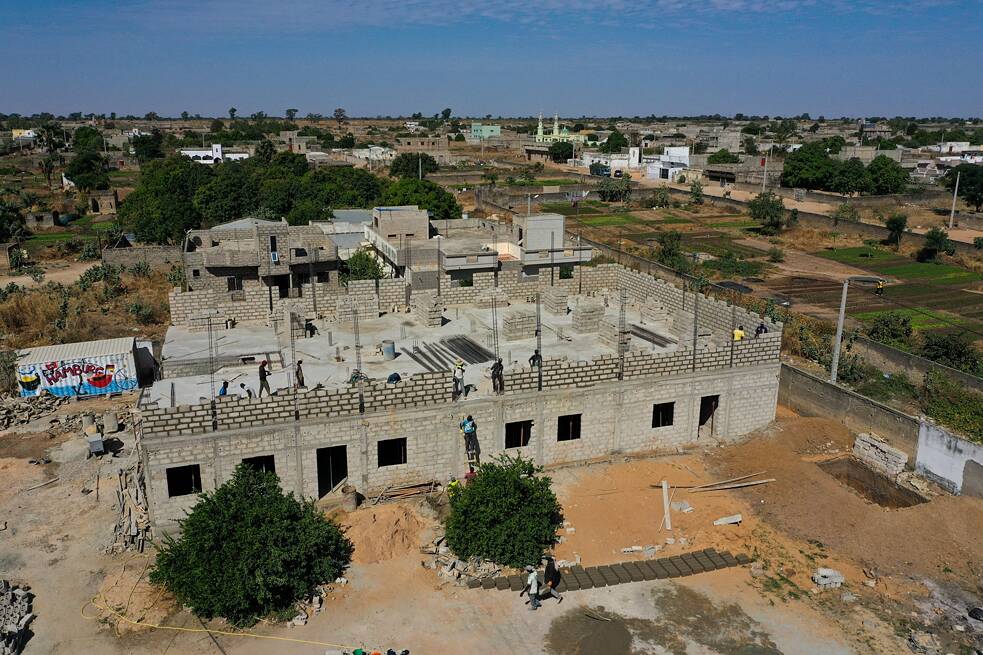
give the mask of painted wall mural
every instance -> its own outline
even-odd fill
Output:
[[[135,365],[132,353],[121,354],[91,358],[23,364],[18,367],[18,381],[21,391],[21,396],[34,396],[43,390],[57,396],[94,395],[128,391],[138,387],[138,383]]]

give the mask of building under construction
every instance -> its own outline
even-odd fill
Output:
[[[777,401],[781,326],[765,321],[767,333],[734,342],[733,329],[741,324],[751,336],[762,317],[615,264],[590,264],[592,252],[566,237],[561,215],[530,216],[509,224],[473,220],[438,224],[412,215],[402,228],[388,221],[381,207],[378,220],[366,225],[366,240],[395,277],[351,282],[306,280],[298,294],[277,298],[270,311],[270,291],[263,307],[236,308],[241,303],[212,288],[171,293],[173,321],[160,359],[163,378],[140,397],[140,440],[153,519],[160,528],[173,528],[199,492],[220,486],[242,461],[277,473],[285,489],[316,499],[337,494],[345,482],[369,497],[391,486],[463,476],[470,460],[458,425],[467,414],[477,422],[477,459],[482,462],[504,451],[523,455],[545,465],[576,462],[616,453],[658,452],[737,438],[773,420]],[[270,363],[272,395],[259,396],[258,366],[264,360]],[[493,392],[490,368],[501,357],[505,391]],[[452,370],[464,365],[463,393],[456,395]],[[217,395],[226,381],[229,395]],[[299,387],[298,362],[305,385]]]

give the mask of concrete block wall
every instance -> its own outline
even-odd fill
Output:
[[[141,407],[142,431],[145,436],[187,436],[212,432],[289,423],[297,417],[301,420],[355,415],[359,413],[359,396],[357,387],[337,389],[317,388],[277,394],[260,398],[247,399],[231,396],[218,397],[215,402],[164,408],[154,407]],[[387,384],[383,381],[369,381],[362,386],[366,413],[404,407],[419,407],[449,402],[453,385],[447,373],[419,373],[408,378],[396,386]]]
[[[545,465],[575,462],[616,453],[673,452],[711,437],[715,440],[732,440],[773,420],[778,390],[778,363],[773,362],[755,367],[709,372],[691,372],[655,380],[650,379],[594,381],[589,388],[559,387],[540,392],[532,390],[514,391],[505,395],[411,407],[379,407],[362,416],[326,416],[275,426],[253,426],[201,435],[143,434],[153,518],[159,527],[172,529],[194,497],[167,498],[166,468],[198,463],[206,491],[226,480],[243,457],[272,454],[284,488],[315,499],[318,495],[317,449],[335,446],[346,446],[349,482],[368,495],[374,495],[389,485],[434,480],[446,481],[451,475],[461,476],[466,470],[466,458],[458,424],[466,413],[476,418],[482,462],[504,451],[506,424],[513,421],[532,421],[532,436],[526,447],[510,449]],[[378,440],[406,438],[407,463],[391,466],[378,466]],[[712,433],[700,433],[699,420],[701,397],[718,394],[720,402],[712,420]],[[556,431],[560,416],[580,414],[580,439],[560,442]],[[653,404],[674,402],[673,424],[652,429]]]
[[[893,477],[897,476],[904,470],[909,457],[902,451],[889,445],[883,440],[869,433],[862,433],[856,438],[853,449],[853,455],[872,468]]]
[[[177,246],[133,246],[126,248],[116,248],[108,247],[103,249],[102,254],[103,262],[116,266],[123,266],[127,268],[139,263],[146,263],[152,270],[170,270],[172,266],[183,266],[181,248]]]

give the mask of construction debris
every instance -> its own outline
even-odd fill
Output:
[[[395,486],[387,486],[382,493],[375,497],[372,502],[373,505],[392,500],[399,500],[410,497],[420,495],[430,494],[441,489],[441,485],[436,481],[429,481],[423,483]]]
[[[30,635],[28,627],[34,617],[32,610],[33,594],[29,591],[29,587],[16,585],[4,579],[0,579],[0,655],[15,655],[20,653]]]
[[[420,552],[433,557],[421,561],[421,565],[425,568],[437,571],[437,575],[460,586],[467,586],[469,581],[497,577],[502,571],[502,567],[492,562],[479,557],[472,557],[465,561],[455,557],[444,543],[444,536],[438,536],[429,543],[421,547]]]
[[[812,575],[813,582],[817,584],[820,590],[827,590],[841,587],[845,580],[844,576],[839,572],[833,569],[820,567]]]
[[[141,462],[126,469],[119,469],[116,493],[117,507],[119,511],[113,533],[113,540],[105,551],[110,554],[116,554],[132,550],[143,552],[146,542],[153,538],[145,489],[145,478]]]
[[[714,526],[718,526],[735,524],[739,524],[743,521],[742,516],[740,513],[737,514],[723,517],[718,519],[713,522]]]
[[[756,480],[718,486],[703,488],[696,488],[689,490],[696,493],[718,491],[742,488],[768,483],[777,481],[775,479],[764,479],[760,480]]]
[[[54,396],[47,393],[31,397],[9,397],[0,399],[0,429],[5,430],[15,425],[25,425],[50,414],[63,405],[72,401],[69,397]],[[63,431],[77,428],[80,421],[79,415],[52,417],[52,426],[56,425]]]

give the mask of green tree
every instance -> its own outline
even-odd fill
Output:
[[[735,164],[740,162],[740,158],[737,154],[729,152],[725,147],[709,155],[707,162],[710,164]]]
[[[15,203],[2,198],[0,198],[0,241],[5,243],[17,238],[24,236],[26,232],[25,221],[19,206]]]
[[[659,232],[657,238],[659,249],[655,256],[656,260],[660,263],[674,270],[682,272],[689,272],[692,267],[691,261],[684,252],[682,246],[682,235],[679,231],[673,230]]]
[[[426,153],[407,153],[398,154],[391,163],[389,172],[391,176],[399,178],[419,178],[421,172],[425,178],[429,173],[436,172],[439,168],[437,161],[430,155]]]
[[[977,375],[983,374],[983,353],[966,337],[960,334],[932,333],[925,334],[919,354],[923,357],[937,363],[969,373]]]
[[[84,191],[109,188],[108,163],[102,155],[93,151],[85,151],[76,155],[69,163],[65,171],[65,176],[74,183],[78,189]]]
[[[569,142],[556,142],[551,144],[548,152],[552,161],[558,163],[564,163],[573,157],[573,144]]]
[[[848,194],[869,192],[872,187],[872,179],[862,162],[857,158],[852,158],[845,162],[835,164],[828,185],[828,189],[838,193]]]
[[[359,250],[352,255],[347,262],[343,262],[342,279],[346,282],[354,280],[377,280],[382,278],[384,274],[381,264],[371,253],[365,250]]]
[[[289,108],[285,110],[285,118],[289,121],[294,121],[297,115],[299,110],[295,108]]]
[[[753,136],[747,135],[742,140],[742,145],[745,153],[749,155],[757,155],[759,152],[756,142]]]
[[[262,139],[256,146],[254,155],[257,159],[266,163],[271,162],[275,153],[275,147],[272,142],[267,139]]]
[[[942,253],[952,255],[954,252],[954,247],[948,236],[947,230],[937,226],[930,229],[925,235],[924,245],[918,254],[918,260],[923,262],[930,261],[936,261]]]
[[[235,107],[231,107],[228,109],[228,113],[230,120],[235,120],[237,112],[237,110]]]
[[[913,332],[910,316],[898,311],[892,311],[877,315],[866,329],[867,336],[873,340],[898,348],[907,349]]]
[[[241,218],[258,208],[259,190],[259,181],[251,173],[252,165],[242,162],[235,161],[221,163],[214,166],[214,174],[209,181],[196,190],[193,199],[194,205],[205,226],[212,226]]]
[[[969,205],[974,207],[978,213],[983,207],[983,165],[963,163],[948,171],[942,178],[943,185],[950,191],[954,190],[957,174],[959,179],[958,195]]]
[[[690,199],[693,204],[702,205],[704,201],[703,186],[699,179],[694,179],[690,185]]]
[[[345,109],[340,107],[335,109],[333,113],[333,118],[337,121],[339,128],[343,124],[348,117]]]
[[[783,172],[781,178],[782,186],[793,188],[818,189],[828,189],[838,163],[830,159],[827,153],[826,145],[821,141],[807,143],[797,150],[785,156]]]
[[[615,129],[608,136],[604,143],[599,146],[599,151],[605,153],[617,153],[621,151],[621,149],[629,146],[628,139],[622,133]]]
[[[122,224],[135,232],[138,239],[150,243],[164,244],[181,242],[187,230],[200,227],[201,215],[193,203],[194,194],[214,176],[212,168],[195,162],[185,157],[177,155],[163,160],[155,160],[142,167],[139,181],[136,188],[120,205],[119,216]]]
[[[659,187],[653,191],[646,204],[649,208],[667,208],[671,206],[671,198],[669,190],[664,187]]]
[[[834,226],[839,224],[840,221],[853,222],[860,222],[860,213],[856,206],[850,203],[845,202],[840,204],[837,208],[831,215],[834,221]]]
[[[496,459],[481,466],[477,474],[467,485],[453,493],[450,498],[450,514],[446,523],[446,536],[448,544],[454,553],[462,559],[478,556],[506,566],[519,567],[529,564],[537,564],[545,551],[551,548],[557,541],[556,532],[563,520],[561,507],[551,488],[551,478],[542,475],[542,468],[520,456],[512,457],[503,454]]]
[[[389,186],[382,194],[382,202],[386,205],[417,205],[422,208],[430,211],[433,217],[438,220],[455,219],[461,218],[462,209],[452,194],[431,181],[408,178],[397,181]]]
[[[906,214],[899,212],[893,212],[884,223],[889,231],[889,236],[888,241],[900,247],[901,240],[904,233],[907,228],[907,224],[908,218]]]
[[[881,195],[903,193],[907,187],[909,179],[909,173],[903,169],[899,163],[885,155],[879,155],[873,159],[867,168],[871,181],[871,190],[873,194]]]
[[[77,153],[88,151],[93,151],[97,152],[102,151],[104,146],[102,134],[95,128],[87,126],[81,126],[74,131],[72,138],[72,142],[73,150]]]
[[[353,546],[336,524],[324,517],[311,501],[299,501],[292,493],[284,494],[274,473],[260,471],[241,463],[230,480],[211,493],[205,492],[181,523],[180,539],[165,536],[150,576],[152,582],[163,585],[183,604],[202,617],[224,617],[237,626],[250,625],[260,618],[289,609],[295,601],[311,593],[316,585],[334,580],[350,563]]]
[[[153,129],[150,135],[141,135],[133,138],[131,142],[135,155],[140,163],[144,164],[154,159],[160,159],[164,158],[163,145],[163,135],[159,130]]]
[[[446,121],[451,118],[452,112],[451,108],[446,108],[442,110],[441,114],[441,118],[445,121]]]
[[[766,234],[777,234],[783,226],[784,206],[782,199],[773,192],[769,191],[758,195],[748,203],[748,212],[752,219],[762,224],[761,233]]]

